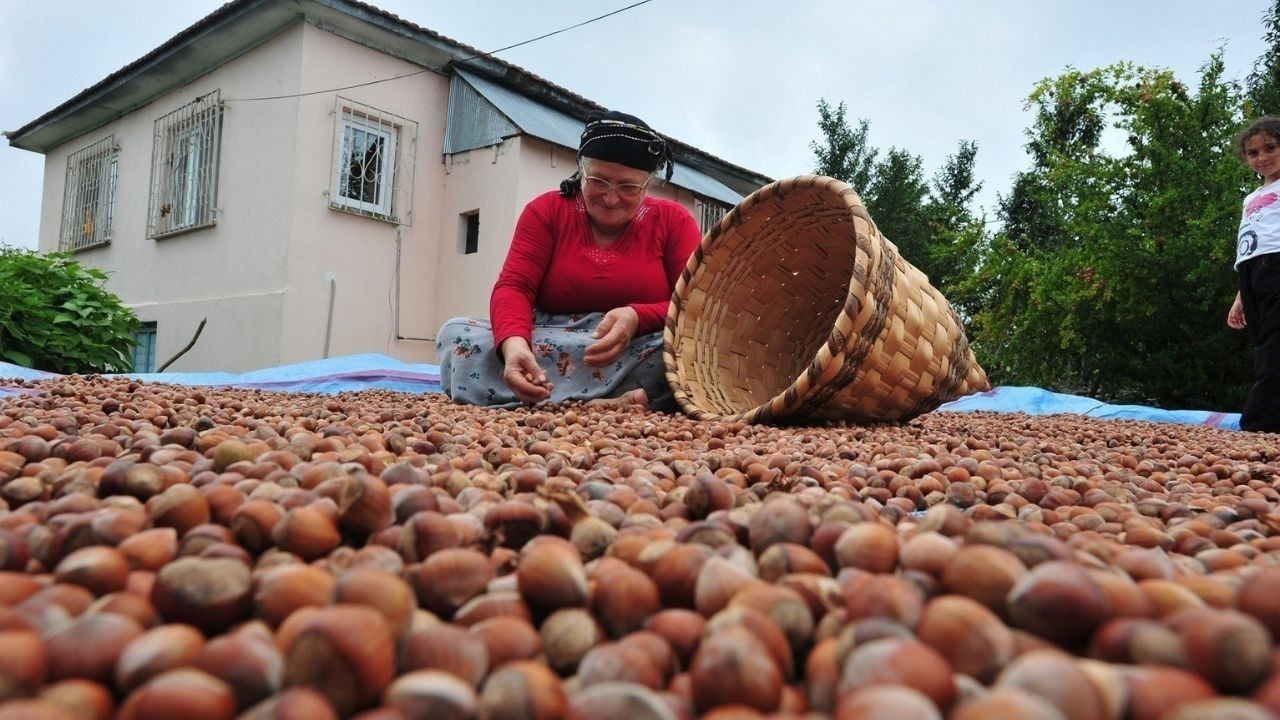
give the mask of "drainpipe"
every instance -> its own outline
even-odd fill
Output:
[[[329,283],[329,296],[327,317],[324,340],[323,354],[323,358],[328,359],[330,351],[331,330],[332,330],[337,281],[336,278],[336,273],[328,272],[324,274]]]

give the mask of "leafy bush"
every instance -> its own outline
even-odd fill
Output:
[[[135,314],[102,286],[107,277],[102,271],[82,266],[67,253],[40,254],[32,251],[0,246],[0,359],[20,365],[58,373],[114,372],[131,370],[135,334],[142,326]]]

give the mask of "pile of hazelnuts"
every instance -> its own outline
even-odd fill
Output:
[[[144,383],[118,377],[73,376],[7,384],[0,400],[0,720],[532,718],[894,718],[900,720],[1259,720],[1280,715],[1280,437],[1198,426],[993,413],[931,413],[901,424],[770,427],[600,405],[504,410],[450,405],[443,396],[377,391],[324,395]]]

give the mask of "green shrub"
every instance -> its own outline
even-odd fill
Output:
[[[134,335],[142,326],[135,314],[102,286],[107,277],[102,271],[82,266],[67,253],[40,254],[36,252],[0,246],[0,359],[20,365],[58,373],[126,372],[132,370],[132,351],[136,343]]]

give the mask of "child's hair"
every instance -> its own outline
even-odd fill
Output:
[[[1280,116],[1272,115],[1265,115],[1256,119],[1239,134],[1236,145],[1237,152],[1243,157],[1245,153],[1245,144],[1252,138],[1258,135],[1266,135],[1280,142]]]

